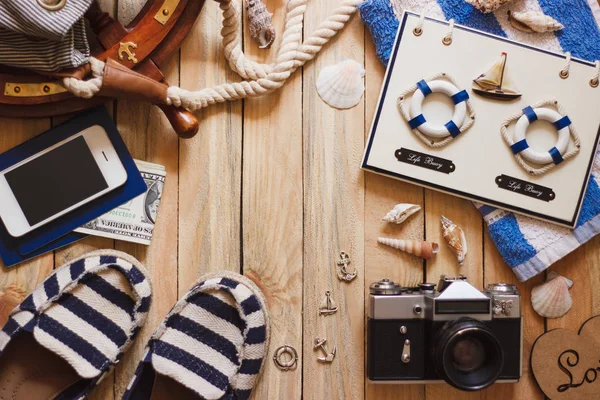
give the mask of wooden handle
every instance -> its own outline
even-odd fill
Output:
[[[166,105],[159,105],[159,107],[164,113],[170,122],[175,131],[180,138],[187,139],[194,137],[198,133],[199,127],[199,122],[195,116],[190,112],[184,109]]]

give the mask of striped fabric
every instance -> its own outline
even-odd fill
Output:
[[[44,71],[55,71],[66,68],[76,67],[89,61],[90,51],[87,41],[83,16],[93,0],[67,0],[66,4],[62,9],[55,11],[50,11],[43,8],[34,0],[16,0],[14,1],[0,1],[0,64]]]
[[[268,350],[269,332],[269,320],[264,298],[254,283],[240,275],[228,272],[203,277],[174,307],[150,340],[144,360],[139,366],[124,396],[123,400],[136,400],[146,398],[149,379],[155,375],[146,373],[151,367],[156,373],[167,376],[192,390],[204,399],[248,399],[259,375]]]
[[[136,336],[145,320],[151,302],[151,288],[144,269],[138,261],[126,254],[114,251],[101,251],[88,254],[56,270],[13,311],[8,321],[0,332],[0,355],[13,338],[21,332],[31,332],[38,343],[67,361],[82,378],[90,380],[83,389],[79,388],[77,393],[71,393],[66,397],[75,399],[85,397],[122,357],[129,345]]]

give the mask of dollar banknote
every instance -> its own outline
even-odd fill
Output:
[[[113,210],[89,222],[74,231],[78,232],[142,244],[150,245],[153,233],[166,175],[166,171],[163,166],[142,161],[134,160],[147,186],[146,192]]]

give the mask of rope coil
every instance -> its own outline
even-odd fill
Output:
[[[307,0],[289,0],[287,6],[286,21],[281,43],[274,64],[262,64],[251,60],[242,52],[242,38],[239,32],[239,13],[229,0],[218,0],[223,17],[223,25],[221,32],[223,39],[224,53],[231,69],[247,81],[223,84],[197,91],[189,91],[172,85],[167,91],[167,104],[185,108],[190,111],[195,111],[213,104],[245,98],[261,96],[279,89],[296,69],[314,58],[319,51],[343,28],[357,9],[362,0],[346,0],[324,21],[320,25],[312,35],[302,42],[303,22]],[[92,69],[92,78],[86,81],[81,81],[74,78],[66,78],[62,81],[66,89],[77,97],[90,98],[97,94],[102,86],[104,63],[94,58],[90,58]]]
[[[595,72],[591,80],[590,81],[590,87],[591,85],[594,89],[595,88],[599,86],[600,76],[600,60],[596,60],[595,63]]]
[[[570,52],[566,52],[565,55],[566,57],[564,66],[559,73],[559,76],[563,79],[567,79],[569,76],[569,72],[571,63],[571,59],[572,57]]]
[[[452,37],[453,35],[454,26],[455,22],[453,18],[449,20],[448,30],[446,34],[442,39],[442,43],[447,46],[451,44],[453,39]]]

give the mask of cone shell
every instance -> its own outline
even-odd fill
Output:
[[[15,308],[22,302],[26,295],[25,291],[13,285],[9,285],[4,291],[0,291],[0,327],[4,326],[4,325],[8,320],[11,311]]]
[[[435,254],[439,252],[439,245],[436,243],[431,243],[424,241],[407,240],[387,238],[380,237],[378,240],[379,243],[383,244],[402,251],[422,258],[428,260],[432,259]]]
[[[513,0],[464,0],[469,4],[470,4],[476,8],[480,11],[484,13],[490,13],[496,10],[500,7],[506,3],[507,3]]]
[[[345,59],[336,64],[322,69],[317,80],[316,85],[317,91],[324,102],[333,107],[340,109],[345,109],[353,107],[359,103],[365,89],[364,82],[365,70],[362,65],[355,61],[350,59]]]
[[[446,217],[442,216],[441,218],[441,222],[443,230],[443,236],[448,245],[457,258],[459,266],[463,264],[467,253],[467,243],[465,235],[463,230],[457,225]]]
[[[420,210],[421,208],[419,205],[402,203],[398,204],[382,218],[382,221],[387,222],[398,224],[402,223],[412,215]]]
[[[569,290],[573,285],[572,281],[554,272],[550,272],[546,282],[533,288],[531,295],[531,302],[534,309],[540,316],[550,318],[558,318],[566,314],[570,309],[572,305],[572,299]]]
[[[269,48],[275,39],[276,32],[272,24],[272,13],[269,12],[265,4],[259,0],[246,0],[246,6],[250,35],[253,41],[258,44],[259,48]]]
[[[517,29],[522,31],[531,33],[536,32],[540,33],[561,30],[565,27],[555,19],[540,12],[533,11],[517,12],[511,13],[509,10],[508,17],[511,25]]]

